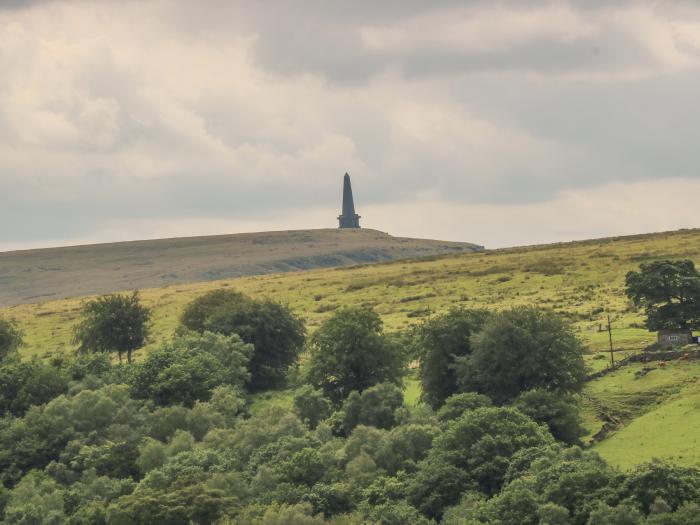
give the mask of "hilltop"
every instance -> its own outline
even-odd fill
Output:
[[[372,229],[353,230],[319,229],[150,240],[19,251],[0,253],[0,306],[112,292],[127,289],[152,288],[170,284],[207,281],[244,276],[387,261],[458,252],[470,252],[482,249],[475,244],[395,237]]]
[[[188,284],[166,285],[141,291],[144,303],[153,308],[153,341],[141,354],[173,335],[184,306],[202,293],[220,287],[230,287],[256,297],[267,297],[284,302],[305,319],[310,332],[343,304],[374,306],[389,331],[404,330],[425,318],[455,306],[498,309],[520,304],[532,304],[550,308],[572,321],[580,336],[590,349],[585,359],[592,371],[604,369],[608,362],[608,335],[602,329],[609,313],[613,323],[613,338],[618,359],[631,352],[637,352],[656,338],[643,327],[641,315],[632,308],[624,294],[624,275],[642,262],[665,258],[689,258],[700,264],[700,229],[671,232],[428,257],[421,259],[226,279]],[[590,440],[610,420],[616,425],[594,448],[614,463],[627,469],[654,456],[670,458],[684,464],[700,465],[700,456],[695,451],[700,438],[700,417],[697,412],[700,361],[691,360],[662,367],[637,363],[589,383],[584,393],[584,413]],[[1,309],[0,314],[15,319],[25,333],[26,346],[22,350],[23,357],[48,357],[72,350],[71,329],[77,320],[83,297],[22,305]],[[289,391],[259,401],[258,408],[268,403],[289,407],[291,400]],[[421,393],[415,380],[407,381],[406,398],[414,402]],[[671,447],[667,436],[678,435]]]

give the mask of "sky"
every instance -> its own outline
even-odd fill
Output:
[[[0,0],[0,250],[151,238],[275,230],[337,227],[344,172],[350,172],[361,225],[397,235],[474,242],[490,248],[669,230],[700,225],[700,63],[700,3],[691,1],[511,1],[319,0],[244,2],[225,0]]]

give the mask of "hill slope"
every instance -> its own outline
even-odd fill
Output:
[[[372,305],[381,315],[388,330],[402,330],[430,315],[457,306],[497,309],[519,304],[534,304],[551,308],[572,320],[591,352],[585,357],[592,370],[607,367],[607,333],[600,331],[608,312],[612,315],[614,346],[621,354],[637,351],[655,338],[641,326],[642,317],[630,307],[624,295],[624,274],[642,262],[663,258],[689,258],[700,264],[700,229],[675,232],[449,255],[409,261],[238,278],[199,283],[172,285],[142,290],[143,301],[154,309],[152,346],[172,336],[184,305],[200,294],[219,287],[231,287],[257,297],[268,297],[284,302],[305,319],[310,332],[341,305]],[[663,368],[654,363],[631,365],[587,384],[584,399],[584,412],[590,437],[598,432],[610,416],[618,423],[614,431],[593,447],[611,462],[627,468],[658,455],[686,464],[700,465],[696,444],[700,442],[700,417],[696,414],[700,396],[700,361],[671,363]],[[0,315],[16,319],[26,334],[26,345],[22,355],[45,357],[72,350],[71,329],[78,318],[82,298],[21,305],[0,309]],[[411,400],[418,397],[416,381],[408,381]],[[643,366],[654,370],[639,378],[637,373]],[[290,401],[289,392],[280,394],[282,400]]]
[[[257,297],[267,297],[284,302],[306,319],[310,331],[342,304],[372,305],[377,309],[389,330],[403,329],[427,316],[454,306],[500,308],[517,304],[534,304],[551,308],[572,320],[593,351],[607,349],[607,333],[600,331],[608,312],[612,314],[615,348],[635,350],[655,337],[642,327],[640,315],[631,309],[623,292],[624,274],[643,261],[666,257],[688,257],[700,263],[700,229],[675,232],[449,255],[424,259],[269,275],[263,275],[188,284],[164,284],[157,288],[141,290],[143,301],[154,309],[153,345],[170,336],[185,304],[200,294],[218,287],[232,287]],[[18,305],[0,310],[0,314],[15,318],[26,333],[25,355],[46,355],[71,347],[70,336],[82,300],[79,298]],[[591,365],[598,368],[606,366],[605,359],[591,359]],[[74,270],[74,279],[80,280],[80,268]]]
[[[0,253],[0,306],[140,288],[152,288],[168,284],[205,281],[243,276],[411,258],[422,256],[477,250],[481,248],[473,244],[393,237],[375,230],[349,230],[325,229],[241,234],[127,242]]]

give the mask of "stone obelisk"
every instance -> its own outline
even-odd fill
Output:
[[[338,217],[340,229],[356,228],[360,228],[359,220],[360,216],[355,211],[354,202],[349,174],[344,174],[343,189],[343,193],[342,214]]]

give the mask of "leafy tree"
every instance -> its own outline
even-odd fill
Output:
[[[312,430],[316,428],[320,422],[330,416],[332,409],[330,401],[324,397],[322,392],[309,385],[306,385],[297,391],[293,400],[294,410],[298,417],[308,425]]]
[[[598,506],[591,514],[587,525],[641,525],[643,521],[643,516],[638,510],[628,503],[623,503],[617,506],[612,507],[601,501]]]
[[[201,333],[184,333],[173,338],[171,342],[163,344],[160,348],[149,353],[145,360],[135,366],[130,379],[133,397],[144,399],[151,399],[161,405],[181,403],[187,406],[192,406],[196,400],[208,400],[214,387],[222,385],[242,386],[249,377],[247,366],[252,349],[251,345],[243,343],[237,335],[225,336],[209,332]]]
[[[445,508],[456,503],[465,491],[478,489],[476,485],[465,470],[454,465],[442,458],[435,460],[425,460],[420,465],[420,469],[409,479],[407,491],[409,502],[429,518],[438,519],[442,516]]]
[[[553,436],[557,439],[571,445],[580,443],[580,438],[587,433],[582,425],[577,404],[573,396],[542,390],[534,390],[522,393],[515,401],[513,406],[539,423],[547,425]]]
[[[16,416],[21,416],[33,405],[41,405],[64,393],[68,390],[68,376],[64,371],[37,360],[26,362],[12,362],[0,367],[0,414],[10,413]]]
[[[315,516],[312,514],[313,510],[311,505],[307,503],[300,503],[302,504],[277,506],[277,505],[268,507],[259,523],[262,525],[323,525],[325,522],[322,516]]]
[[[693,503],[687,503],[680,507],[674,512],[666,512],[652,513],[646,520],[645,525],[700,525],[700,505]]]
[[[395,425],[395,411],[403,405],[404,400],[402,390],[392,383],[382,383],[367,389],[360,394],[354,391],[345,401],[342,408],[344,429],[349,432],[358,425],[373,426],[379,428],[388,429]]]
[[[522,449],[514,454],[511,458],[506,477],[507,484],[501,493],[508,492],[515,481],[525,482],[532,492],[539,495],[543,505],[549,503],[564,508],[571,517],[571,522],[576,525],[586,525],[591,511],[599,501],[617,501],[618,486],[622,483],[622,476],[607,464],[596,452],[584,451],[577,447],[565,449],[558,445],[554,446],[550,444],[543,447]]]
[[[489,315],[487,311],[481,310],[453,309],[445,314],[429,319],[416,329],[416,344],[418,348],[423,399],[436,410],[450,396],[459,391],[457,379],[453,365],[455,357],[466,356],[472,352],[471,338],[475,333],[479,332]]]
[[[0,319],[0,362],[14,355],[22,344],[23,340],[23,333],[18,329],[14,323],[1,317]]]
[[[629,271],[626,276],[626,294],[636,306],[644,308],[647,317],[646,324],[649,330],[656,331],[664,329],[687,329],[700,328],[700,274],[691,260],[662,260],[641,264],[639,271]]]
[[[254,349],[249,366],[251,374],[249,385],[252,390],[257,391],[276,386],[283,380],[290,366],[296,362],[305,342],[305,327],[303,321],[297,317],[284,305],[268,300],[255,300],[240,293],[230,290],[219,289],[208,293],[196,299],[187,306],[181,318],[181,325],[187,329],[199,332],[210,331],[227,335],[238,334],[244,342],[254,345]]]
[[[116,352],[121,363],[123,353],[127,353],[127,362],[132,363],[132,353],[144,345],[149,333],[149,323],[151,311],[140,303],[138,292],[134,292],[130,295],[108,295],[87,302],[82,309],[82,321],[74,328],[74,342],[79,345],[79,352]]]
[[[307,365],[308,380],[317,388],[321,388],[330,399],[338,404],[353,391],[361,392],[378,383],[385,382],[399,383],[404,369],[403,355],[400,349],[383,334],[382,321],[375,311],[365,308],[344,308],[324,322],[310,339],[310,353]]]
[[[481,408],[466,412],[460,419],[450,422],[445,431],[434,440],[433,447],[425,459],[420,463],[418,472],[411,484],[413,502],[430,517],[438,517],[444,508],[456,503],[461,492],[475,486],[488,495],[497,494],[503,483],[511,458],[520,450],[552,444],[553,440],[546,430],[513,408]],[[427,496],[441,479],[452,488],[448,491]]]
[[[415,472],[419,461],[423,459],[431,448],[434,440],[440,433],[439,427],[422,424],[408,424],[395,427],[383,436],[378,447],[372,451],[372,456],[378,466],[394,476],[398,471]]]
[[[409,504],[405,501],[398,501],[396,502],[386,503],[369,508],[365,513],[365,515],[369,523],[384,525],[404,525],[408,524],[415,525],[435,525],[434,521],[428,519],[424,516],[414,507]]]
[[[42,524],[63,523],[65,518],[62,487],[43,472],[35,472],[23,478],[11,493],[5,509],[4,523],[11,524]]]
[[[492,315],[486,322],[481,332],[472,338],[473,351],[471,355],[456,358],[456,372],[461,388],[466,391],[476,391],[486,395],[498,404],[506,403],[527,390],[542,389],[561,392],[575,392],[581,388],[586,378],[585,367],[582,355],[582,346],[569,324],[552,312],[532,307],[518,307]]]
[[[450,421],[460,418],[467,410],[474,410],[478,408],[483,408],[492,406],[491,400],[486,396],[472,392],[456,394],[449,397],[437,413],[437,416],[440,421]]]
[[[685,502],[700,502],[700,473],[699,469],[669,464],[655,460],[639,466],[626,478],[621,488],[621,498],[630,498],[638,503],[643,512],[648,513],[651,506],[657,499],[661,499],[674,510]]]

